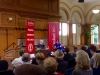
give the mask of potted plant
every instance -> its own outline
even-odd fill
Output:
[[[90,27],[90,28],[85,25],[81,25],[81,26],[84,30],[85,31],[81,34],[85,34],[85,38],[86,36],[88,46],[90,46],[91,33],[91,31],[92,31],[99,25],[97,24],[94,25]],[[96,34],[95,33],[95,35],[96,35]]]

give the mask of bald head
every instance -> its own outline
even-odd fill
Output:
[[[30,54],[28,53],[24,53],[22,56],[22,61],[25,62],[26,62],[30,61]]]

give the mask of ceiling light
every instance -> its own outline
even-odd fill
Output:
[[[96,9],[91,11],[95,14],[99,13],[100,10]]]

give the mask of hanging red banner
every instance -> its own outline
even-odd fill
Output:
[[[55,45],[56,40],[59,40],[59,23],[57,22],[49,22],[48,25],[48,45],[51,51],[55,51],[53,49],[54,43]]]
[[[34,21],[30,20],[27,20],[27,24],[26,37],[26,50],[29,54],[33,54],[34,52]]]

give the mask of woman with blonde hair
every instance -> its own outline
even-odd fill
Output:
[[[49,57],[45,59],[44,62],[44,67],[47,72],[47,73],[41,75],[58,75],[57,71],[56,73],[57,67],[57,63],[55,59],[51,57]]]
[[[57,67],[57,72],[61,72],[61,73],[65,74],[66,71],[68,66],[68,62],[63,60],[64,56],[64,52],[63,54],[62,50],[58,50],[55,52],[55,56],[58,64]]]
[[[93,75],[100,75],[100,53],[96,53],[94,56],[94,60],[93,71]]]
[[[36,61],[40,67],[44,67],[43,64],[43,62],[45,58],[44,54],[41,52],[39,52],[35,55]]]
[[[85,51],[81,50],[80,49],[77,53],[75,60],[76,60],[76,66],[74,72],[73,70],[73,75],[93,75],[92,68],[91,70],[90,64],[90,60],[88,55]]]

